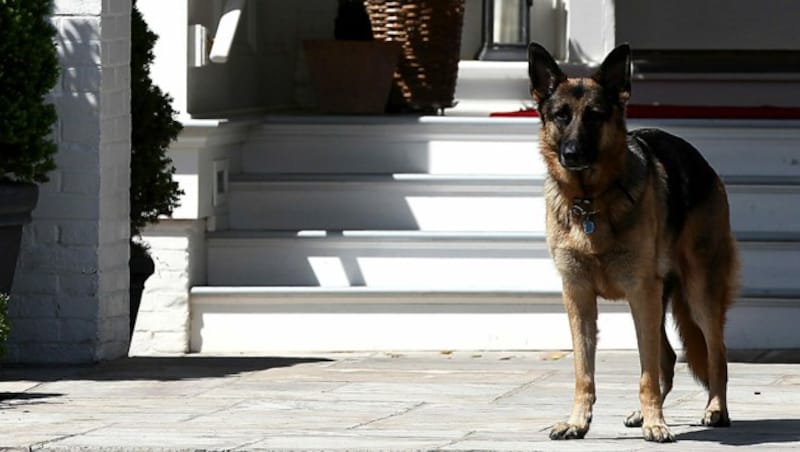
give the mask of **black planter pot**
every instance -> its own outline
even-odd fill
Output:
[[[146,248],[140,244],[131,242],[130,247],[130,257],[129,261],[130,281],[129,291],[130,301],[130,336],[132,337],[146,280],[154,273],[155,268],[153,259],[150,256]]]
[[[10,293],[20,247],[22,230],[23,225],[30,221],[30,214],[35,207],[38,199],[38,185],[31,183],[9,182],[0,182],[0,293]]]

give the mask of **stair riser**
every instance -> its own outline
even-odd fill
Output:
[[[492,244],[482,244],[477,242],[438,246],[432,242],[413,243],[372,241],[359,243],[318,240],[213,240],[208,243],[209,285],[342,287],[353,286],[404,289],[512,289],[556,292],[560,290],[560,282],[544,245],[540,243],[530,243],[502,248]],[[533,279],[529,275],[541,275]]]
[[[664,104],[691,106],[751,106],[758,107],[766,105],[794,107],[800,104],[800,92],[792,74],[782,78],[780,73],[748,75],[744,74],[697,73],[684,78],[676,74],[647,73],[644,77],[637,77],[633,84],[631,104],[651,105]],[[448,110],[449,115],[485,115],[489,112],[511,112],[519,110],[523,105],[530,107],[534,103],[527,95],[529,88],[528,68],[526,62],[511,62],[491,63],[465,60],[460,62],[455,97],[459,101],[455,108]],[[585,67],[575,67],[568,64],[565,70],[569,75],[586,76],[593,72]],[[480,105],[485,102],[490,105]]]
[[[379,137],[368,141],[345,138],[320,137],[312,139],[274,143],[260,143],[248,145],[243,154],[242,163],[248,173],[264,174],[277,173],[290,174],[294,173],[341,174],[384,174],[405,173],[466,175],[473,174],[518,175],[543,175],[545,170],[535,141],[471,141],[449,140],[414,141],[382,141]]]
[[[446,309],[436,312],[417,304],[410,306],[395,302],[390,305],[376,306],[366,312],[347,306],[333,306],[315,311],[306,309],[299,303],[299,312],[292,305],[279,310],[272,306],[250,306],[234,309],[206,304],[193,304],[191,351],[216,353],[237,352],[320,351],[468,350],[571,349],[571,339],[565,314],[548,307],[545,312],[536,312],[538,307],[516,306],[509,308],[502,306],[491,306],[489,312],[476,312],[469,306],[448,305]],[[631,338],[635,338],[630,314],[624,312],[601,313],[598,321],[602,334],[598,346],[603,349],[631,349]]]
[[[363,286],[375,288],[402,289],[483,290],[527,290],[541,292],[557,292],[561,290],[560,280],[544,245],[534,241],[520,241],[503,244],[466,241],[438,245],[434,242],[365,242],[285,239],[253,240],[243,239],[234,240],[214,239],[208,243],[208,281],[210,285],[227,286],[283,286],[332,287]],[[742,267],[742,288],[763,293],[773,291],[800,291],[796,272],[800,265],[800,247],[794,244],[745,242],[740,244]]]
[[[261,353],[321,351],[474,350],[567,350],[572,348],[567,317],[560,305],[500,305],[488,302],[478,306],[470,305],[403,304],[402,297],[379,305],[346,305],[329,304],[323,307],[305,304],[302,299],[292,299],[292,304],[283,306],[250,304],[232,306],[208,300],[192,304],[192,325],[191,351],[210,353]],[[759,306],[754,302],[739,302],[729,311],[726,329],[726,344],[729,349],[767,349],[800,347],[800,337],[796,333],[795,319],[800,315],[800,308],[791,306]],[[637,350],[634,324],[625,303],[601,306],[598,321],[598,349]],[[683,348],[668,314],[667,332],[675,349]]]
[[[399,125],[382,127],[346,124],[313,127],[309,129],[307,125],[281,126],[266,126],[254,131],[242,151],[242,166],[247,173],[262,174],[291,173],[344,174],[383,174],[406,173],[462,175],[483,174],[526,176],[543,176],[544,169],[538,149],[538,120],[507,122],[498,120],[493,124],[456,124],[443,121],[422,131],[420,126]],[[682,137],[697,147],[722,176],[800,176],[800,149],[795,145],[800,139],[800,132],[786,128],[774,129],[769,123],[744,125],[736,121],[695,121],[692,126],[673,120],[632,120],[629,127],[659,127]]]
[[[234,184],[230,197],[230,225],[231,229],[316,230],[392,230],[501,232],[543,232],[545,209],[540,186],[512,187],[474,188],[472,193],[441,187],[390,182],[350,185],[352,184],[283,182],[272,184]],[[800,210],[788,207],[800,205],[800,187],[728,186],[732,226],[735,232],[760,232],[793,233],[800,230]]]

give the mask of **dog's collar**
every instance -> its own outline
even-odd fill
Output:
[[[593,198],[583,198],[575,197],[569,212],[581,223],[584,233],[591,234],[595,231],[596,227],[593,217],[598,211],[592,208]]]
[[[584,233],[591,234],[596,230],[596,224],[593,217],[600,212],[593,205],[596,198],[588,197],[575,197],[569,210],[571,214],[576,220],[580,221]],[[637,202],[619,179],[614,185],[598,196],[602,196],[609,192],[617,187],[634,206]]]

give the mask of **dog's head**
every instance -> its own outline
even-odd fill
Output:
[[[611,51],[597,71],[589,78],[567,78],[550,54],[539,44],[531,43],[529,47],[529,74],[532,96],[536,103],[542,124],[541,149],[551,171],[581,172],[618,158],[620,149],[624,149],[625,132],[624,113],[631,90],[631,50],[626,43]]]

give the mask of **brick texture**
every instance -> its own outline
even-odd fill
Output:
[[[128,236],[130,139],[129,90],[130,24],[131,0],[56,0],[52,21],[57,30],[56,43],[62,74],[50,97],[60,115],[54,135],[60,149],[56,159],[58,167],[50,176],[50,182],[44,185],[32,221],[25,229],[10,308],[12,331],[8,346],[8,359],[13,362],[67,363],[100,361],[124,356],[128,349]]]
[[[189,291],[192,286],[205,284],[204,278],[205,272],[205,220],[163,220],[157,224],[148,226],[142,233],[142,237],[148,244],[155,263],[155,274],[147,280],[130,350],[130,355],[144,355],[184,353],[189,351]]]

